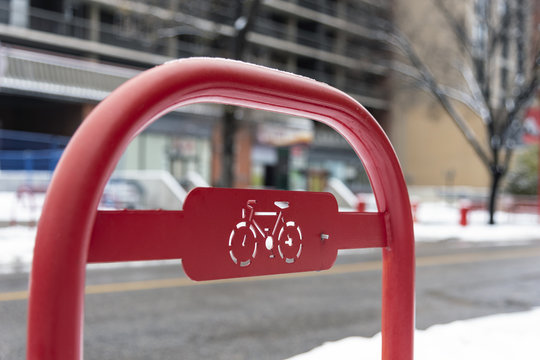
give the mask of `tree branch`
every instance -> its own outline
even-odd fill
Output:
[[[478,103],[480,111],[479,114],[484,123],[486,124],[493,120],[491,118],[491,113],[487,102],[482,93],[478,83],[474,77],[472,73],[471,68],[467,66],[461,66],[459,68],[462,75],[465,80],[470,91],[475,101]]]
[[[475,26],[480,30],[477,30],[482,37],[477,39],[477,43],[472,44],[476,49],[473,53],[472,62],[475,73],[475,77],[481,91],[482,96],[487,104],[489,104],[491,99],[490,76],[491,57],[489,54],[489,39],[491,38],[494,31],[489,22],[488,21],[492,16],[491,11],[492,9],[490,0],[481,0],[475,1],[475,8],[474,12],[475,18]],[[487,108],[490,109],[490,121],[488,123],[488,131],[492,134],[493,121],[494,117],[490,107]]]
[[[528,82],[519,89],[516,96],[512,102],[512,108],[508,112],[503,130],[503,137],[508,138],[507,132],[513,125],[513,123],[522,121],[520,114],[534,98],[540,88],[540,51],[536,57],[533,67],[531,77]]]
[[[471,110],[480,118],[482,118],[482,111],[481,107],[479,107],[477,102],[475,98],[469,94],[463,91],[450,87],[442,85],[439,85],[441,90],[444,95],[450,98],[460,102],[465,105]]]
[[[398,47],[406,55],[413,66],[416,69],[427,86],[457,126],[473,149],[487,168],[490,169],[491,165],[491,160],[480,144],[474,132],[469,126],[465,120],[454,107],[436,81],[433,75],[415,52],[405,35],[400,32],[396,29],[391,33],[387,33],[387,41],[391,44]]]
[[[465,26],[455,17],[453,13],[446,5],[445,0],[434,0],[435,4],[446,20],[459,44],[469,57],[472,64],[472,68],[474,75],[461,72],[466,81],[474,97],[481,105],[478,111],[479,115],[486,124],[490,124],[494,119],[494,115],[488,106],[490,94],[489,85],[489,56],[480,56],[473,51],[473,46],[472,39],[467,35]],[[487,33],[486,46],[488,45],[490,37],[493,38],[494,30],[487,20],[481,17],[485,27],[485,32]],[[491,9],[489,5],[485,10],[490,13]],[[490,44],[488,49],[493,49],[492,44]]]
[[[508,41],[508,37],[510,30],[510,25],[512,13],[509,9],[504,9],[505,12],[498,27],[495,30],[488,22],[487,25],[490,28],[488,40],[489,44],[488,51],[489,57],[493,57],[495,50],[499,44]]]
[[[389,67],[390,69],[417,81],[420,83],[424,82],[424,80],[416,68],[407,64],[397,61],[391,61]]]
[[[469,94],[465,92],[455,88],[443,85],[439,85],[441,91],[444,95],[465,105],[480,118],[482,118],[482,108],[478,106],[477,100]],[[392,70],[408,77],[414,80],[417,86],[423,88],[424,90],[431,91],[432,89],[430,85],[415,67],[399,62],[394,61],[389,66]]]
[[[510,166],[511,159],[513,154],[513,148],[509,147],[506,147],[505,150],[505,155],[503,163],[503,174],[506,174]]]
[[[464,50],[472,57],[473,56],[471,52],[472,45],[471,40],[467,34],[464,25],[458,21],[458,20],[454,15],[448,8],[443,0],[435,0],[435,4],[439,10],[443,14],[455,37]]]

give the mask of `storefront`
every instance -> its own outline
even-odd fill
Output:
[[[331,177],[339,179],[355,193],[366,192],[371,192],[368,178],[361,162],[345,139],[330,128],[322,124],[318,124],[315,128],[313,141],[310,145],[309,149],[308,164],[308,182],[310,185],[309,190],[316,191],[324,191],[326,179]]]
[[[308,167],[308,148],[313,139],[313,121],[301,118],[292,118],[276,117],[276,120],[257,123],[255,130],[255,143],[252,149],[252,186],[259,187],[296,190],[306,190],[306,174]]]
[[[131,142],[124,154],[117,168],[119,170],[165,170],[169,172],[179,181],[186,178],[188,172],[196,172],[209,183],[211,177],[212,135],[214,126],[218,120],[220,107],[212,105],[199,105],[186,107],[180,110],[166,114],[151,125]]]

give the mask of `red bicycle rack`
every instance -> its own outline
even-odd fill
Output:
[[[122,85],[97,106],[79,128],[64,152],[51,182],[39,224],[31,276],[28,324],[27,359],[70,360],[82,358],[82,337],[86,263],[140,260],[181,259],[187,275],[196,281],[328,269],[335,261],[338,249],[380,247],[383,255],[382,284],[382,359],[413,359],[414,301],[414,238],[409,199],[400,166],[390,143],[375,119],[355,100],[334,88],[310,79],[258,66],[225,59],[191,58],[171,62],[147,71]],[[182,211],[98,211],[97,207],[106,184],[116,164],[130,141],[155,119],[177,107],[202,102],[223,103],[278,112],[310,118],[327,124],[347,139],[363,163],[370,179],[379,210],[375,213],[340,213],[333,195],[326,193],[206,188],[198,188],[189,193]]]

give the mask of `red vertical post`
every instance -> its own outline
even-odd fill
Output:
[[[356,210],[359,212],[365,212],[366,208],[366,202],[364,197],[362,194],[358,194],[360,195],[357,195],[357,205]]]
[[[468,206],[464,205],[463,204],[460,208],[460,220],[459,222],[461,226],[467,226],[468,224],[468,216],[470,209]]]

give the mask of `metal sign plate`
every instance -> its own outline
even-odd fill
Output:
[[[183,259],[183,265],[187,275],[196,280],[203,280],[329,269],[337,257],[337,248],[331,244],[332,234],[329,230],[338,211],[337,203],[332,195],[327,193],[209,188],[198,188],[190,192],[184,206],[189,236]]]

